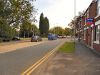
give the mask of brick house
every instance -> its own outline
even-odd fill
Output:
[[[93,48],[100,52],[100,0],[96,0],[97,4],[97,8],[96,12],[95,23],[94,36]]]
[[[93,49],[95,49],[95,50],[100,52],[100,0],[93,0],[85,12],[77,18],[76,25],[78,25],[77,28],[78,26],[77,31],[78,29],[78,35],[79,37],[77,38],[81,39],[81,43],[82,42],[88,46],[89,47]],[[93,19],[93,23],[89,25],[87,25],[86,19],[89,18]]]

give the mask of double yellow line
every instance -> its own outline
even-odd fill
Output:
[[[60,44],[60,45],[51,51],[49,52],[42,58],[30,67],[24,72],[20,75],[29,75],[39,66],[45,61],[52,55],[55,54],[53,53],[57,51],[57,50],[63,43]]]

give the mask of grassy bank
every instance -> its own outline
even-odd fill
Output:
[[[30,40],[32,38],[19,38],[22,40]]]
[[[64,43],[59,49],[59,52],[64,52],[69,53],[73,53],[75,50],[74,42],[68,42]]]

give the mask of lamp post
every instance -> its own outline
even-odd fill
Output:
[[[74,49],[75,47],[75,37],[76,29],[75,31],[76,27],[76,25],[75,27],[76,23],[74,19]],[[76,20],[76,0],[74,0],[74,16]]]

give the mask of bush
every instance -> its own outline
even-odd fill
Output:
[[[15,35],[15,29],[14,29],[8,25],[4,25],[4,27],[2,27],[2,31],[0,33],[1,41],[8,41],[12,40],[12,39]]]
[[[0,36],[0,42],[4,41],[3,40]]]

